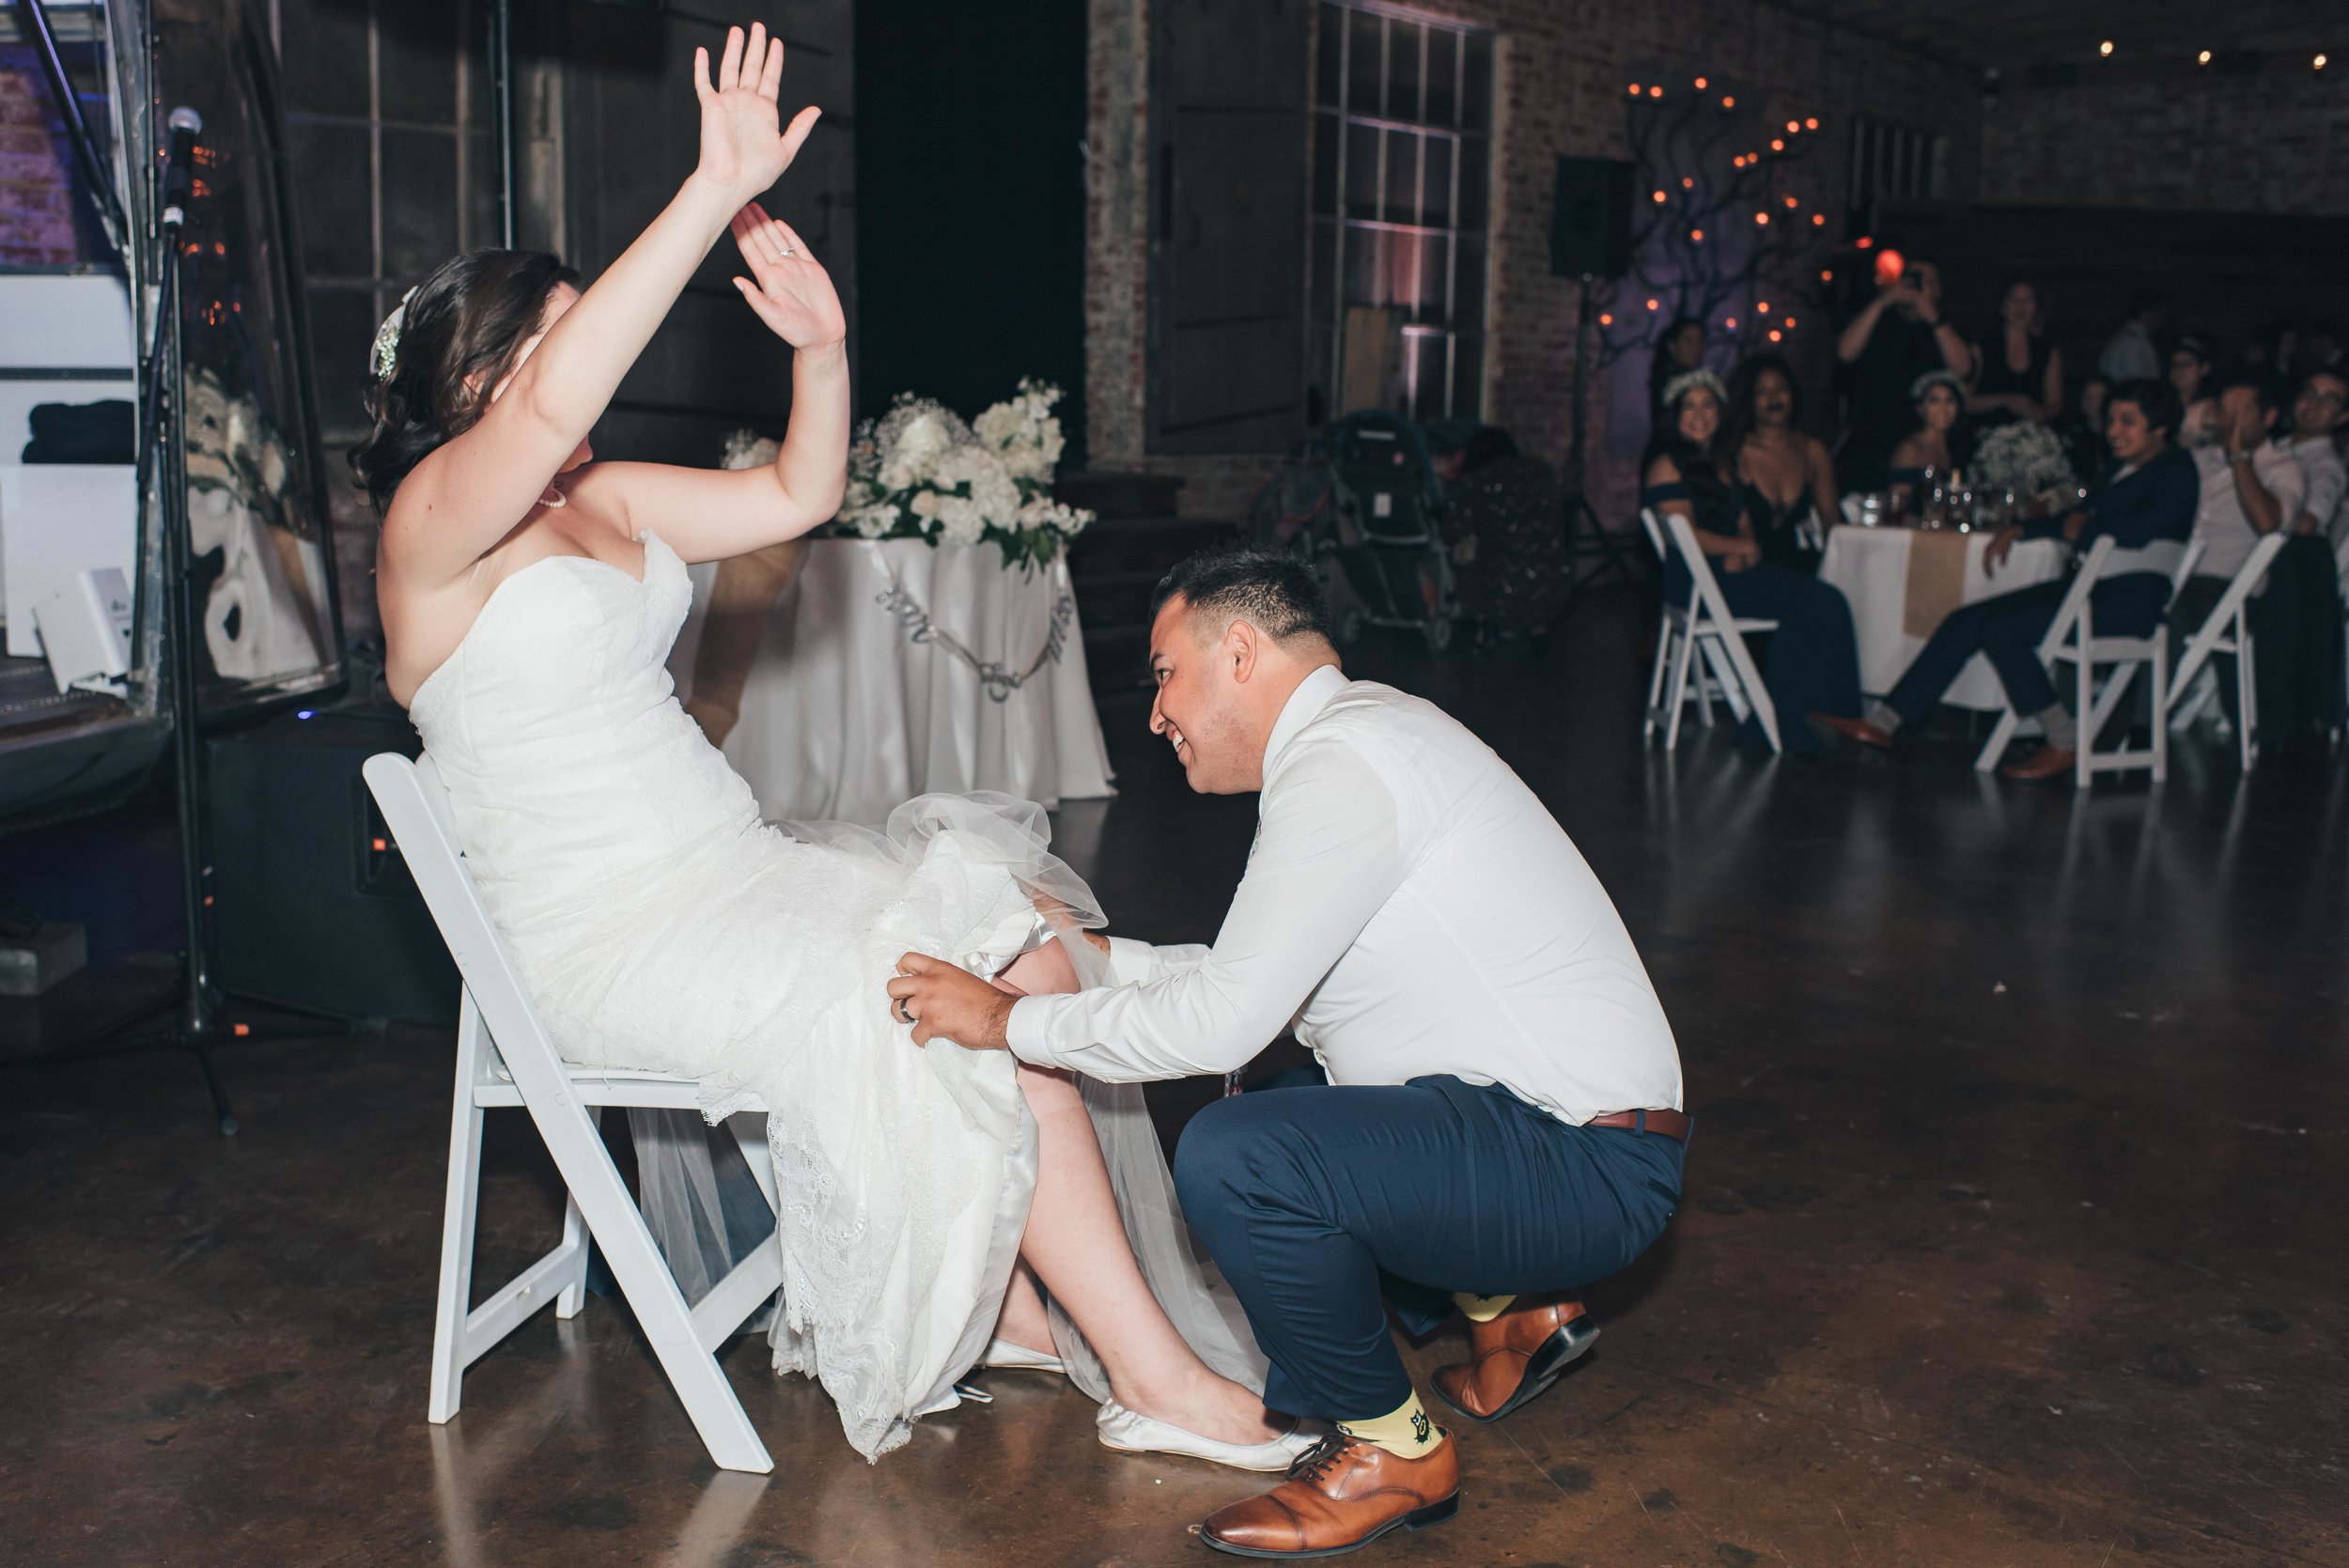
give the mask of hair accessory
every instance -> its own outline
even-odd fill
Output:
[[[1719,378],[1708,369],[1700,368],[1677,374],[1664,384],[1661,396],[1663,405],[1668,408],[1674,407],[1688,392],[1700,388],[1709,391],[1719,403],[1727,404],[1727,393]]]
[[[412,286],[403,295],[400,302],[381,324],[373,341],[370,361],[373,376],[378,382],[389,380],[396,365],[397,350],[404,324],[406,309],[417,289]]]
[[[1927,371],[1918,377],[1911,384],[1910,395],[1912,402],[1921,402],[1931,388],[1937,385],[1947,386],[1957,398],[1962,409],[1966,399],[1966,390],[1962,380],[1952,370],[1943,367]]]

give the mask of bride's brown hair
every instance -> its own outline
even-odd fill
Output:
[[[480,250],[455,256],[433,272],[408,299],[389,377],[378,379],[371,372],[362,394],[372,424],[369,433],[348,456],[378,515],[386,510],[400,483],[432,450],[478,422],[491,390],[511,371],[522,344],[539,330],[548,299],[558,286],[579,284],[578,274],[551,254],[525,251]]]

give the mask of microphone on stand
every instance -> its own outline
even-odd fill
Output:
[[[166,226],[177,227],[185,224],[185,204],[193,199],[196,139],[204,126],[201,115],[192,107],[182,106],[171,110],[166,121],[169,132],[163,193],[163,204],[162,218]]]

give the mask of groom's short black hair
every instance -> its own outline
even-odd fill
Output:
[[[1331,624],[1315,572],[1308,563],[1294,553],[1229,544],[1196,552],[1174,567],[1157,585],[1150,611],[1153,623],[1170,600],[1179,596],[1193,611],[1247,620],[1278,644],[1307,635],[1334,643]]]

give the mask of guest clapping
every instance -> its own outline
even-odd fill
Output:
[[[1750,357],[1739,366],[1732,385],[1725,444],[1754,536],[1767,563],[1815,574],[1824,546],[1822,506],[1836,507],[1840,497],[1833,463],[1823,442],[1797,428],[1797,395],[1791,368],[1781,356],[1766,353]]]
[[[2039,292],[2030,281],[2017,278],[2007,285],[2001,295],[2000,328],[1983,353],[1970,403],[1974,412],[2050,424],[2061,411],[2063,376],[2061,354],[2043,331]]]
[[[1650,444],[1641,504],[1659,515],[1688,518],[1699,550],[1709,561],[1732,614],[1777,619],[1765,657],[1764,679],[1781,722],[1781,740],[1789,752],[1824,750],[1825,740],[1793,718],[1809,712],[1856,717],[1859,711],[1858,657],[1849,607],[1841,592],[1808,573],[1768,561],[1746,514],[1746,496],[1731,482],[1722,452],[1723,388],[1709,371],[1694,371],[1676,379],[1665,388],[1669,423]],[[1668,602],[1685,606],[1692,597],[1693,576],[1676,554],[1668,552],[1665,590]],[[1760,748],[1768,742],[1757,718],[1749,715],[1737,730],[1740,743]]]

